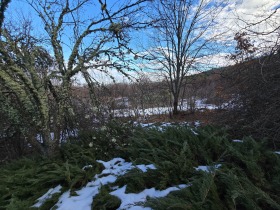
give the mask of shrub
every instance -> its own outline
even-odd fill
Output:
[[[154,185],[161,189],[174,185],[183,183],[192,185],[185,189],[170,193],[166,198],[149,199],[146,205],[155,209],[246,209],[280,209],[280,194],[279,189],[280,160],[279,155],[269,151],[266,141],[258,142],[249,137],[244,138],[242,142],[233,142],[229,140],[225,130],[218,129],[211,127],[201,128],[194,130],[185,126],[175,126],[162,129],[153,128],[139,130],[130,138],[131,142],[127,150],[130,158],[136,162],[152,163],[156,165],[157,181]],[[138,173],[139,179],[135,171],[133,174],[127,174],[127,178],[132,181],[134,188],[143,189],[146,182],[141,173]],[[221,168],[215,169],[214,167],[208,172],[194,170],[199,165],[215,165],[221,163]]]

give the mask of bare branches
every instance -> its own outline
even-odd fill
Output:
[[[279,20],[280,14],[279,8],[271,9],[267,10],[263,10],[262,13],[254,14],[247,14],[242,16],[244,17],[237,16],[237,20],[242,24],[239,27],[239,33],[244,32],[246,33],[246,36],[256,43],[255,57],[259,57],[263,55],[273,54],[277,53],[278,48],[279,50],[279,45],[278,41],[280,36],[280,24]]]
[[[45,29],[48,34],[54,53],[58,65],[58,69],[61,75],[65,75],[69,79],[83,69],[90,69],[89,66],[94,67],[102,66],[102,61],[106,67],[108,62],[112,59],[120,61],[117,65],[113,66],[120,70],[128,65],[124,51],[132,52],[128,45],[130,40],[129,33],[129,29],[141,28],[148,24],[144,21],[135,20],[134,16],[142,12],[143,4],[149,0],[127,1],[113,4],[102,0],[98,0],[99,6],[88,0],[79,1],[59,0],[53,1],[45,0],[40,2],[34,1],[29,1],[30,5],[35,9],[41,18],[45,25]],[[92,9],[92,12],[87,11],[87,15],[83,18],[77,14],[86,7]],[[65,45],[69,46],[69,50],[65,50]],[[91,64],[96,60],[100,63]],[[119,67],[121,61],[123,66]],[[94,70],[100,70],[98,67]],[[111,62],[116,64],[118,62]]]
[[[262,35],[267,35],[271,33],[273,33],[279,29],[280,27],[280,25],[275,28],[274,27],[271,31],[263,32],[258,31],[260,32],[251,29],[252,27],[257,26],[263,23],[268,23],[266,22],[271,21],[272,18],[276,15],[277,15],[278,9],[276,9],[273,11],[267,16],[263,18],[262,19],[255,22],[248,22],[239,17],[238,16],[238,20],[246,24],[246,27],[245,25],[244,29],[257,34]]]
[[[199,58],[213,53],[211,47],[216,40],[212,30],[215,25],[215,20],[224,7],[226,6],[227,2],[215,1],[207,1],[203,0],[199,1],[189,0],[181,0],[177,1],[165,0],[158,0],[153,4],[155,13],[154,16],[159,17],[159,21],[155,23],[155,31],[152,39],[155,44],[149,51],[150,53],[150,58],[155,60],[162,65],[162,72],[167,72],[167,76],[169,81],[169,86],[174,98],[174,113],[176,112],[180,93],[187,75],[191,73],[197,68]],[[201,67],[204,69],[207,67]]]

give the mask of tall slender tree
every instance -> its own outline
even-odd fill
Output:
[[[178,103],[181,91],[186,83],[186,76],[196,70],[202,70],[206,68],[202,58],[214,54],[214,44],[217,40],[219,34],[213,29],[218,25],[215,21],[219,14],[227,5],[227,1],[215,0],[155,0],[153,4],[152,4],[155,18],[159,20],[154,23],[154,31],[155,31],[151,37],[151,43],[155,43],[149,50],[150,59],[155,60],[160,66],[158,69],[164,76],[169,85],[169,88],[172,95],[173,105],[173,113],[178,114]]]

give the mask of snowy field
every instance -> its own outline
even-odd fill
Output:
[[[157,115],[168,114],[172,112],[173,108],[171,107],[153,107],[155,108],[137,109],[120,109],[114,110],[113,114],[114,114],[115,117],[125,117],[144,116]],[[205,103],[206,100],[204,99],[200,99],[202,100],[196,100],[194,106],[195,110],[199,110],[203,109],[212,110],[220,108],[220,107],[216,106],[217,105],[209,104]],[[179,110],[184,111],[190,110],[190,105],[186,102],[182,103],[179,107],[178,106]],[[227,104],[223,104],[221,107],[224,108],[225,108]]]

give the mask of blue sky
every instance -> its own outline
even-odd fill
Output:
[[[229,43],[233,40],[234,33],[239,30],[238,26],[242,26],[242,23],[235,19],[237,16],[250,22],[256,20],[255,14],[260,15],[270,14],[272,10],[280,6],[278,0],[237,0],[235,1],[230,1],[231,5],[228,10],[224,10],[221,15],[220,19],[218,20],[221,24],[220,28],[217,29],[217,31],[221,30],[225,30],[224,40],[220,40]],[[6,17],[14,22],[20,22],[23,18],[21,17],[29,17],[33,21],[34,33],[44,35],[45,33],[43,28],[42,23],[38,16],[31,7],[27,4],[25,0],[12,0],[12,1],[7,10]],[[135,48],[138,46],[138,43],[146,44],[148,40],[147,37],[143,31],[139,31],[132,34],[132,38],[131,46]],[[98,8],[94,7],[94,5],[83,11],[82,15],[87,16],[91,15],[95,10],[99,10],[99,4],[97,0],[93,0],[93,2],[97,2]],[[107,0],[108,8],[112,5],[117,2],[124,2],[121,0]],[[64,49],[66,58],[69,53],[69,49],[65,45]],[[255,41],[257,44],[261,44],[261,38]],[[214,55],[215,58],[211,60],[218,60],[219,55]],[[141,51],[142,49],[139,48],[135,50]],[[220,61],[217,63],[222,63],[225,61]],[[263,26],[264,29],[268,26]],[[279,16],[279,10],[278,12],[278,18]],[[145,18],[144,16],[139,18]]]
[[[32,24],[34,29],[34,33],[45,34],[47,33],[44,30],[43,23],[36,12],[34,10],[25,0],[12,0],[7,10],[6,15],[7,20],[11,20],[14,22],[20,23],[21,20],[23,20],[23,17],[32,20]],[[96,12],[100,13],[100,6],[98,0],[93,0],[95,1],[92,1],[82,9],[79,15],[84,18],[84,19],[89,18],[94,16]],[[108,8],[112,9],[113,12],[114,10],[113,4],[114,5],[115,5],[115,1],[107,1]],[[74,31],[66,29],[66,32],[65,37],[63,40],[67,39],[66,38],[67,33],[71,34]],[[37,0],[35,0],[36,3]],[[82,25],[79,26],[82,27]]]

